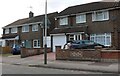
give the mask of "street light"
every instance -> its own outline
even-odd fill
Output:
[[[45,2],[45,38],[44,51],[44,64],[47,64],[47,0]]]

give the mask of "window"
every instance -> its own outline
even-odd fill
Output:
[[[106,46],[111,46],[111,34],[109,33],[105,33],[103,34],[91,34],[90,36],[90,40],[95,42],[98,43],[99,43]]]
[[[70,35],[69,36],[69,41],[75,40],[74,39],[74,35],[72,34]]]
[[[101,11],[97,12],[94,12],[92,15],[92,21],[100,21],[109,20],[109,12],[107,11]]]
[[[79,14],[81,15],[77,15],[76,18],[76,23],[85,23],[86,21],[86,14]]]
[[[32,31],[38,31],[38,25],[32,25]]]
[[[68,18],[66,17],[62,17],[64,18],[60,18],[60,25],[68,25]]]
[[[68,36],[69,38],[68,37],[69,41],[78,40],[82,40],[82,35],[81,34],[77,34],[73,35],[75,34],[71,34]]]
[[[22,32],[29,32],[29,25],[26,25],[22,27]]]
[[[0,46],[2,46],[2,41],[0,41]]]
[[[11,33],[17,33],[17,28],[11,28]]]
[[[33,40],[33,47],[36,48],[40,48],[40,40]]]
[[[82,35],[80,34],[76,35],[75,36],[75,40],[82,40]]]
[[[32,45],[31,40],[25,40],[23,41],[22,42],[22,46],[26,48],[32,48]]]
[[[9,34],[9,28],[7,29],[5,29],[5,34]]]

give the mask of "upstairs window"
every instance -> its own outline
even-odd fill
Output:
[[[86,21],[86,14],[79,14],[81,15],[77,15],[76,18],[76,23],[85,23]]]
[[[109,20],[109,12],[107,11],[101,11],[97,12],[94,12],[92,15],[92,21],[100,21]]]
[[[32,25],[32,31],[38,31],[38,25],[36,24],[37,25]]]
[[[8,28],[6,29],[5,30],[5,34],[9,34],[9,28]]]
[[[66,17],[62,17],[64,18],[60,18],[60,25],[68,25],[68,18]]]
[[[17,28],[15,27],[16,28],[11,28],[11,33],[17,33]]]
[[[22,27],[22,32],[29,32],[29,25],[26,25]]]

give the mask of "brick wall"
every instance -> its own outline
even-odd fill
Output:
[[[39,55],[44,53],[44,48],[34,49],[26,48],[22,48],[21,53],[21,58],[29,57],[30,56]],[[49,48],[48,47],[47,52],[51,52],[51,49]]]
[[[61,46],[56,46],[56,60],[84,60],[95,61],[110,62],[118,62],[118,61],[120,58],[120,50],[104,50],[100,47],[96,47],[95,49],[61,49]]]
[[[91,49],[61,49],[61,47],[60,46],[56,46],[56,60],[92,60],[99,61],[101,57],[100,51],[99,50]]]

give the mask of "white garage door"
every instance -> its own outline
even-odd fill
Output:
[[[64,35],[54,35],[53,38],[53,52],[55,52],[56,51],[55,46],[62,46],[63,49],[65,42],[66,44],[66,36]]]

